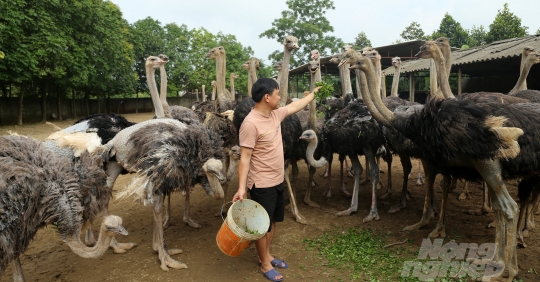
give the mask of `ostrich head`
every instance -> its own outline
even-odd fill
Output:
[[[245,63],[243,63],[241,67],[247,70],[249,69],[250,61],[251,60],[247,60]]]
[[[449,40],[447,37],[440,37],[435,40],[435,44],[440,47],[447,46],[449,46],[450,45]]]
[[[370,51],[366,51],[364,55],[372,60],[372,62],[376,62],[374,61],[379,60],[380,62],[381,57],[377,50],[373,49]]]
[[[124,236],[128,235],[128,233],[122,224],[122,218],[112,215],[110,215],[105,217],[102,224],[105,228],[107,232],[112,233],[111,235],[124,235]]]
[[[208,195],[213,197],[218,200],[223,199],[224,195],[223,189],[219,181],[223,181],[227,178],[222,173],[223,166],[221,161],[214,158],[209,158],[203,165],[203,170],[206,176],[201,182],[203,188]]]
[[[286,36],[283,43],[286,49],[289,50],[297,50],[299,49],[298,40],[299,39],[294,36],[291,35],[287,36]]]
[[[337,55],[333,56],[329,61],[331,63],[335,64],[339,64],[340,60],[339,61],[339,56]]]
[[[309,70],[311,74],[315,74],[319,69],[319,65],[318,61],[313,60],[309,62]]]
[[[340,67],[345,64],[347,63],[351,63],[351,60],[356,57],[361,56],[359,53],[354,50],[350,49],[351,50],[348,50],[343,53],[342,54],[342,58],[339,64],[338,63],[338,67]]]
[[[392,64],[395,68],[399,68],[401,65],[401,58],[399,57],[396,57],[392,58]]]
[[[230,158],[237,160],[239,160],[240,159],[241,151],[239,146],[234,146],[230,148],[229,154]]]
[[[282,63],[284,62],[281,61],[277,61],[273,63],[273,68],[277,70],[277,71],[281,71],[282,67]]]
[[[316,132],[310,129],[305,131],[304,131],[300,137],[299,136],[299,140],[305,140],[309,142],[312,140],[317,140]]]
[[[158,57],[163,60],[163,61],[168,62],[169,58],[167,55],[163,54],[159,54]]]
[[[528,56],[531,53],[535,51],[534,47],[529,46],[525,46],[523,49],[522,53],[524,56]]]
[[[365,46],[362,50],[362,54],[365,55],[369,52],[370,52],[374,50],[374,48],[370,46],[366,47]]]
[[[353,50],[352,46],[347,44],[346,46],[345,44],[342,48],[342,52],[345,52],[349,50]]]
[[[320,58],[320,54],[319,51],[315,49],[316,50],[312,50],[311,53],[311,59],[316,60],[318,60]]]
[[[224,47],[220,46],[212,48],[209,52],[208,52],[206,56],[207,58],[216,59],[219,57],[222,57],[226,55]]]
[[[426,41],[426,43],[420,47],[420,51],[415,55],[416,57],[425,58],[432,58],[432,54],[438,51],[440,52],[440,50],[437,45],[434,41]]]
[[[236,79],[240,76],[239,75],[235,73],[231,73],[230,75],[231,79]]]
[[[356,56],[358,57],[354,57],[349,60],[351,70],[355,69],[366,70],[366,64],[371,61],[368,57],[360,56]]]
[[[253,57],[252,60],[253,61],[255,65],[255,69],[258,70],[260,70],[260,60],[256,58]]]
[[[214,87],[216,86],[216,81],[211,81],[211,86]]]
[[[534,52],[529,53],[528,57],[532,58],[531,59],[533,64],[537,64],[540,63],[540,55],[536,52],[532,51]]]
[[[146,60],[146,61],[145,65],[147,69],[150,68],[154,69],[159,69],[161,65],[163,65],[167,62],[165,61],[159,57],[153,56],[149,56]]]

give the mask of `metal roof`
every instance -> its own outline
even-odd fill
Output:
[[[523,47],[527,46],[531,46],[540,51],[540,34],[525,37],[508,39],[494,42],[490,44],[452,52],[453,72],[458,72],[458,65],[464,74],[468,74],[472,76],[490,76],[514,74],[519,73],[519,67],[515,70],[515,66],[520,64]],[[428,70],[430,65],[430,59],[416,59],[402,62],[402,66],[401,73],[407,73]],[[393,75],[393,66],[383,70],[388,75]]]
[[[375,47],[381,56],[381,64],[383,68],[392,66],[391,61],[392,58],[398,56],[404,61],[409,59],[416,58],[414,56],[418,51],[420,47],[426,42],[422,40],[411,41],[405,42],[384,46],[379,47]],[[336,64],[329,63],[329,61],[334,55],[330,56],[321,58],[321,68],[323,73],[339,75],[339,70]],[[296,75],[306,73],[308,73],[308,65],[307,63],[294,69],[290,70],[289,75]]]

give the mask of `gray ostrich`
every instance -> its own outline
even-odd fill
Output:
[[[66,162],[65,158],[59,157],[44,147],[44,143],[25,136],[1,136],[0,141],[0,198],[0,256],[0,275],[1,277],[8,263],[13,262],[14,281],[24,281],[19,255],[25,251],[38,230],[50,224],[55,226],[61,238],[77,255],[87,258],[97,258],[104,254],[107,250],[113,237],[118,234],[123,235],[128,234],[122,225],[122,219],[117,216],[110,215],[104,218],[97,243],[92,247],[88,247],[80,241],[80,233],[84,221],[95,216],[100,211],[99,207],[92,207],[86,202],[92,200],[90,195],[94,189],[107,191],[105,184],[106,176],[102,168],[97,164],[96,160],[84,154],[74,162]]]
[[[395,113],[388,110],[377,95],[372,91],[376,87],[370,87],[370,96],[364,98],[369,109],[380,122],[399,131],[422,148],[424,157],[430,160],[436,171],[443,172],[453,177],[471,180],[484,179],[489,187],[489,192],[493,202],[493,207],[497,214],[498,224],[496,240],[498,247],[495,260],[505,263],[505,274],[495,278],[499,280],[511,281],[518,271],[516,249],[517,205],[506,190],[504,179],[519,177],[529,179],[540,172],[539,164],[536,160],[540,159],[540,145],[534,139],[540,132],[536,125],[540,123],[540,111],[531,104],[517,104],[487,103],[478,105],[469,100],[430,98],[424,107],[411,107],[405,111]],[[374,73],[371,65],[363,58],[358,58],[355,63],[368,76],[368,80],[374,80]],[[429,42],[421,48],[421,53],[431,49],[435,43]],[[453,134],[443,134],[449,131]]]

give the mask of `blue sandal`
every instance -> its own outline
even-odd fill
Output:
[[[286,268],[288,268],[288,264],[283,260],[280,260],[276,258],[274,258],[271,262],[271,264],[272,266],[285,269]]]
[[[273,268],[270,270],[266,272],[262,272],[262,271],[259,267],[259,272],[265,276],[265,277],[271,281],[276,282],[282,281],[283,279],[284,278],[278,279],[274,278],[277,276],[281,276],[281,274]]]

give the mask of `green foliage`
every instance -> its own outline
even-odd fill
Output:
[[[352,45],[356,50],[359,50],[365,47],[372,46],[372,44],[370,40],[369,40],[364,32],[360,32],[356,37],[354,43],[350,45]]]
[[[317,238],[303,240],[307,250],[316,252],[316,258],[323,261],[324,265],[328,267],[341,269],[349,273],[352,280],[364,280],[369,277],[370,281],[404,281],[404,277],[400,277],[400,272],[403,265],[404,261],[413,259],[415,254],[402,248],[394,247],[391,249],[385,249],[382,236],[378,236],[370,230],[365,229],[357,230],[352,228],[347,230],[338,230],[329,231]]]
[[[510,11],[507,3],[505,3],[503,9],[499,10],[493,22],[490,26],[490,29],[486,37],[486,42],[491,43],[495,41],[512,38],[526,36],[527,34],[528,27],[521,25],[521,19],[512,13]]]
[[[5,55],[1,50],[0,53],[0,59],[4,59]]]
[[[331,84],[327,83],[323,81],[317,81],[319,82],[315,82],[315,87],[321,86],[321,88],[315,93],[315,97],[316,101],[320,104],[325,100],[328,98],[333,96],[334,90],[334,86]]]
[[[450,46],[461,46],[468,43],[469,39],[469,35],[467,31],[463,29],[460,23],[453,19],[453,17],[446,13],[440,24],[439,29],[432,34],[433,39],[444,36],[449,38]]]
[[[421,28],[419,23],[413,21],[410,25],[405,28],[405,29],[400,35],[405,41],[420,40],[427,40],[427,37],[424,32]]]
[[[534,33],[536,34],[540,34],[540,28]]]
[[[298,38],[300,49],[293,53],[290,64],[293,68],[306,63],[311,50],[317,49],[323,57],[330,54],[337,53],[344,44],[342,40],[328,34],[335,31],[325,16],[326,11],[335,8],[332,0],[287,0],[288,10],[282,11],[280,19],[275,19],[272,23],[272,27],[258,36],[276,40],[281,45],[286,35],[292,35]],[[278,61],[282,58],[283,48],[281,48],[269,55],[268,59],[272,61]]]
[[[487,43],[486,40],[487,33],[482,25],[478,27],[477,27],[473,25],[472,29],[469,32],[469,40],[467,45],[471,46],[469,47],[474,47],[484,45]]]
[[[466,50],[470,48],[470,46],[469,46],[465,44],[461,46],[461,50]]]

